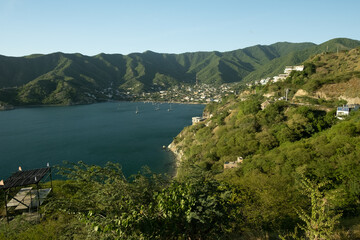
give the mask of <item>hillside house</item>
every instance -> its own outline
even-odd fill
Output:
[[[194,125],[201,122],[205,120],[205,118],[201,117],[192,117],[192,125]]]
[[[303,71],[304,69],[304,65],[300,65],[298,66],[286,66],[284,72],[285,74],[289,74],[293,71]]]
[[[261,109],[263,110],[272,103],[271,101],[267,100],[261,104]]]
[[[337,109],[336,116],[338,119],[343,119],[350,114],[351,111],[355,111],[359,109],[360,107],[360,105],[356,104],[350,104],[348,105],[343,105],[342,107],[338,107]]]
[[[242,157],[238,157],[236,161],[230,162],[225,162],[224,165],[224,169],[227,169],[234,168],[238,167],[238,164],[243,162],[243,158]]]

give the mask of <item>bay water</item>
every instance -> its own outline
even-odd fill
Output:
[[[75,162],[82,161],[88,164],[93,164],[103,166],[108,162],[120,163],[126,176],[137,173],[144,166],[148,166],[153,172],[173,174],[175,166],[175,159],[171,152],[163,150],[162,147],[170,144],[175,136],[186,126],[191,125],[191,117],[201,115],[205,105],[170,104],[159,104],[159,107],[151,103],[133,102],[107,102],[88,105],[57,107],[45,107],[23,108],[0,112],[0,180],[9,177],[13,172],[17,171],[19,166],[24,170],[46,167],[47,163],[60,166],[66,161]]]

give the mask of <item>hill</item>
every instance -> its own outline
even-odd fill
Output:
[[[184,84],[194,84],[197,78],[199,82],[215,85],[226,83],[245,81],[276,72],[280,72],[282,66],[300,63],[310,56],[324,49],[333,50],[338,48],[345,49],[360,45],[359,41],[347,39],[335,39],[318,46],[312,43],[277,43],[267,46],[259,45],[228,52],[201,52],[178,54],[162,54],[149,51],[142,53],[135,53],[127,55],[115,54],[100,54],[92,57],[79,54],[56,53],[45,55],[32,55],[24,57],[12,57],[0,56],[0,83],[1,93],[0,100],[8,104],[18,105],[35,104],[71,104],[88,103],[111,99],[126,99],[133,94],[162,90],[175,85]]]
[[[186,179],[200,168],[218,180],[245,189],[248,207],[244,214],[245,221],[253,221],[253,227],[261,222],[263,228],[282,229],[292,221],[296,222],[298,218],[295,209],[301,208],[310,210],[299,190],[301,179],[309,179],[316,183],[330,183],[319,196],[326,202],[328,208],[343,214],[343,223],[359,215],[360,204],[357,200],[360,195],[358,177],[359,165],[359,149],[360,111],[353,112],[346,120],[340,121],[335,118],[336,107],[346,103],[346,99],[354,101],[359,97],[359,48],[335,53],[321,53],[304,61],[305,68],[303,72],[293,72],[285,81],[256,87],[256,91],[247,90],[238,96],[230,96],[221,103],[207,105],[204,112],[205,121],[185,128],[174,140],[170,147],[179,157],[178,179]],[[291,101],[276,100],[284,94],[285,88],[294,92],[290,97]],[[235,161],[242,156],[242,160],[234,168],[226,169],[227,164]],[[294,96],[299,90],[307,92],[300,96]],[[266,99],[271,103],[265,107],[261,105]],[[337,239],[348,239],[343,236]]]
[[[348,103],[353,104],[360,104],[360,64],[360,47],[335,53],[322,53],[311,57],[304,62],[304,71],[300,72],[293,71],[286,80],[261,86],[256,86],[244,91],[237,96],[230,96],[221,103],[208,104],[204,111],[205,121],[201,124],[194,125],[184,129],[172,143],[174,150],[181,153],[184,159],[195,163],[198,159],[207,170],[222,170],[224,162],[233,159],[238,155],[245,156],[263,153],[286,142],[295,142],[301,139],[310,137],[314,134],[332,126],[336,121],[334,117],[334,112],[337,106]],[[284,96],[287,88],[289,101],[278,101],[280,97]],[[265,105],[261,108],[260,104],[267,100],[270,104],[265,109]],[[265,140],[269,146],[262,146]]]

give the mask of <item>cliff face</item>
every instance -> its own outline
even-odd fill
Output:
[[[183,152],[177,144],[173,141],[173,142],[169,144],[168,149],[174,153],[176,157],[176,163],[177,167],[178,167],[184,154]]]

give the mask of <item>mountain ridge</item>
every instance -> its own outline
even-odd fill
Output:
[[[123,92],[137,93],[157,91],[166,89],[175,85],[184,84],[195,84],[197,78],[200,83],[216,85],[237,82],[246,82],[276,73],[281,72],[285,65],[299,64],[319,51],[333,51],[338,48],[349,49],[355,46],[360,46],[360,40],[342,39],[333,39],[319,45],[312,43],[298,43],[280,42],[269,45],[258,45],[236,50],[224,52],[215,51],[205,52],[192,52],[180,54],[170,54],[147,51],[143,53],[133,53],[126,55],[101,53],[94,56],[88,56],[77,53],[72,54],[59,52],[44,55],[40,54],[34,54],[23,57],[9,57],[0,55],[0,89],[11,88],[17,93],[15,98],[1,100],[15,105],[38,104],[72,104],[96,102],[100,99],[123,99]]]

